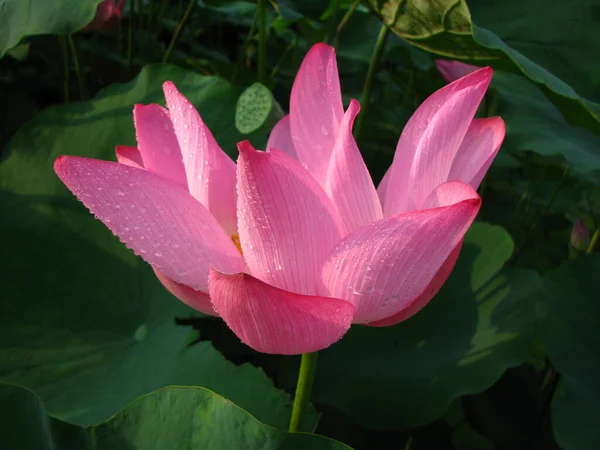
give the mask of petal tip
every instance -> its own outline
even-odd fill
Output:
[[[167,91],[177,90],[177,89],[175,85],[172,81],[168,80],[162,84],[163,90],[166,94]]]
[[[246,155],[252,152],[256,152],[256,150],[252,145],[249,140],[245,140],[238,143],[237,146],[240,156],[242,155]]]
[[[56,174],[60,176],[63,171],[63,167],[67,161],[69,157],[66,155],[59,155],[54,161],[53,165],[53,169]]]
[[[352,98],[348,107],[347,111],[349,111],[355,116],[359,113],[361,108],[360,103],[359,101],[353,98]]]
[[[328,55],[328,57],[333,57],[335,58],[336,51],[334,47],[328,44],[321,42],[314,44],[309,51],[308,54],[315,53],[324,53]]]

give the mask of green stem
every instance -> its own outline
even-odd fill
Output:
[[[336,34],[337,24],[337,18],[340,7],[341,0],[335,0],[333,11],[331,15],[330,23],[325,42],[330,43]]]
[[[256,12],[253,19],[250,29],[244,42],[239,51],[237,60],[232,73],[231,79],[231,83],[235,85],[236,78],[241,67],[243,63],[245,54],[246,54],[248,46],[250,42],[253,37],[256,26],[258,12]]]
[[[282,55],[273,68],[270,74],[270,79],[274,78],[278,71],[281,65],[291,50],[295,48],[298,44],[298,36],[296,35],[293,41],[287,46]]]
[[[358,6],[361,0],[355,0],[340,22],[336,29],[336,32],[334,42],[334,47],[336,50],[339,46],[339,40],[341,32],[348,21]]]
[[[187,8],[174,33],[168,48],[163,58],[162,62],[165,63],[168,61],[173,50],[176,42],[195,5],[197,0],[190,0]]]
[[[593,252],[600,237],[600,228],[597,228],[594,233],[591,239],[590,243],[586,252],[586,254],[590,254]]]
[[[302,354],[300,369],[298,379],[294,401],[291,420],[289,428],[290,432],[302,431],[302,422],[309,404],[316,370],[317,352]]]
[[[374,80],[389,32],[388,25],[382,24],[369,65],[368,70],[361,97],[361,104],[362,110],[357,119],[354,135],[357,142],[360,140],[365,119],[368,109],[371,95],[372,87]]]
[[[63,35],[58,36],[63,62],[63,94],[65,103],[69,103],[69,75],[70,77],[69,68],[69,59],[66,39],[67,38]]]
[[[267,38],[266,33],[266,0],[257,0],[257,8],[259,32],[258,47],[258,60],[257,77],[259,82],[264,83],[266,78],[266,42]]]
[[[74,66],[77,78],[80,96],[80,99],[84,101],[87,96],[87,91],[81,67],[77,50],[72,34],[68,34],[67,37],[68,43],[72,54]]]

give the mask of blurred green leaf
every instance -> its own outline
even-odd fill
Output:
[[[171,384],[205,386],[230,399],[266,423],[280,427],[286,427],[291,410],[289,396],[275,389],[264,373],[248,364],[237,366],[226,360],[206,341],[188,347],[192,338],[190,329],[175,325],[175,317],[197,314],[168,293],[155,278],[151,269],[122,244],[76,200],[53,173],[53,160],[62,153],[113,160],[115,144],[135,144],[131,112],[134,103],[163,101],[161,82],[171,80],[196,105],[220,144],[231,151],[242,137],[236,132],[233,122],[237,93],[227,82],[215,77],[203,77],[172,66],[149,66],[131,83],[108,87],[92,101],[49,108],[20,129],[9,145],[7,158],[0,164],[0,203],[4,212],[0,219],[0,282],[2,286],[0,325],[0,379],[32,389],[41,397],[51,414],[65,421],[80,424],[96,423],[109,417],[126,404],[141,395]]]
[[[533,304],[529,299],[538,286],[538,275],[532,271],[500,269],[513,251],[512,239],[501,227],[478,223],[467,234],[459,261],[448,282],[426,308],[408,321],[387,328],[355,327],[337,344],[321,353],[314,395],[315,401],[335,405],[362,425],[377,429],[393,428],[402,429],[432,421],[444,413],[452,401],[465,394],[483,391],[495,382],[507,368],[521,364],[530,355],[533,339]]]
[[[594,56],[600,52],[600,42],[597,38],[597,26],[600,8],[591,0],[576,0],[569,2],[558,0],[533,0],[526,2],[515,0],[472,1],[467,4],[465,0],[368,0],[371,5],[385,23],[392,26],[393,31],[417,47],[447,58],[466,60],[481,65],[486,64],[522,73],[536,83],[548,89],[551,99],[560,106],[562,113],[600,135],[600,114],[585,96],[597,90],[600,76],[600,66]],[[588,71],[580,71],[582,61]],[[399,16],[394,24],[394,18],[399,7]],[[535,17],[535,26],[531,25]]]
[[[497,90],[499,95],[496,108],[488,112],[492,115],[500,115],[507,124],[507,134],[502,148],[518,152],[532,151],[547,156],[562,155],[573,171],[582,174],[589,181],[600,183],[600,137],[584,128],[570,125],[557,108],[545,97],[540,89],[528,80],[511,73],[496,71],[493,77],[491,88]],[[493,103],[493,93],[488,93],[488,102]]]
[[[303,450],[308,448],[318,450],[352,450],[348,446],[328,438],[307,433],[287,433],[265,425],[230,401],[206,389],[187,387],[167,387],[139,398],[104,423],[85,429],[79,426],[67,424],[47,415],[40,400],[30,391],[16,386],[0,385],[0,407],[11,414],[0,423],[0,436],[4,445],[11,450],[83,450],[87,449],[102,450],[172,450],[218,450],[222,449],[273,450]]]
[[[70,0],[0,0],[0,58],[4,55],[6,51],[18,44],[21,39],[25,36],[47,34],[64,34],[78,31],[87,25],[94,17],[97,6],[102,0],[78,0],[74,2]]]
[[[597,426],[600,415],[600,333],[600,303],[598,299],[598,276],[600,272],[600,255],[593,254],[565,264],[544,278],[543,287],[536,299],[537,310],[540,332],[552,363],[563,377],[563,381],[556,394],[552,406],[553,427],[557,441],[564,450],[586,450],[600,447],[600,437]]]

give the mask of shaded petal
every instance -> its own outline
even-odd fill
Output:
[[[477,189],[499,150],[505,136],[505,125],[503,120],[499,117],[490,117],[492,118],[474,119],[469,128],[452,164],[449,176],[449,180],[460,180],[470,184],[475,189]]]
[[[325,191],[336,206],[344,223],[346,233],[373,222],[383,217],[381,205],[373,182],[352,134],[352,127],[355,119],[360,109],[359,103],[353,99],[341,122],[340,129],[334,147],[332,156],[327,173],[325,185]]]
[[[301,295],[276,288],[244,273],[227,275],[211,268],[210,277],[210,296],[215,309],[239,338],[247,345],[257,351],[264,353],[292,355],[317,351],[330,346],[342,337],[348,330],[351,324],[354,308],[350,303],[339,299],[323,297]]]
[[[462,240],[442,265],[432,280],[422,293],[410,303],[406,308],[387,318],[377,321],[365,324],[369,326],[382,327],[391,326],[406,320],[416,314],[428,304],[439,291],[450,275],[457,261],[462,245]]]
[[[169,292],[181,301],[192,308],[206,314],[213,316],[218,316],[213,307],[208,294],[194,289],[188,286],[176,282],[155,268],[153,269],[158,279]]]
[[[299,160],[323,187],[329,162],[341,120],[344,114],[335,51],[333,47],[321,43],[313,46],[306,55],[300,67],[292,88],[290,102],[290,124],[291,134]]]
[[[377,188],[377,192],[380,200],[380,202],[383,206],[387,193],[387,189],[388,189],[391,170],[391,166],[385,173],[380,182]]]
[[[323,275],[325,290],[322,294],[350,301],[356,307],[355,322],[367,323],[381,320],[399,313],[414,304],[425,291],[450,255],[459,244],[479,210],[480,199],[475,191],[467,184],[456,181],[440,185],[426,202],[433,208],[398,215],[359,229],[347,236],[332,252],[324,266]]]
[[[389,176],[387,193],[384,200],[383,209],[386,217],[421,208],[423,202],[435,188],[448,179],[452,163],[489,84],[492,74],[491,68],[483,68],[442,88],[430,96],[417,110],[408,122],[399,140]]]
[[[167,110],[156,104],[144,105],[134,105],[133,113],[138,147],[146,169],[166,179],[181,185],[187,189],[187,183],[180,150]]]
[[[236,180],[236,170],[235,163],[221,150],[208,127],[204,123],[196,109],[177,89],[172,82],[164,82],[163,88],[170,115],[183,157],[190,193],[210,211],[229,235],[237,234],[236,203],[236,194],[235,190]]]
[[[260,152],[253,149],[249,141],[238,144],[240,154],[238,160],[238,192],[239,236],[245,260],[252,275],[278,288],[305,295],[314,295],[321,277],[320,272],[323,263],[331,250],[341,238],[342,225],[335,207],[311,175],[295,160],[284,152],[274,149],[269,152]]]
[[[281,119],[275,126],[271,132],[267,143],[266,150],[268,151],[274,148],[285,152],[297,160],[298,158],[291,136],[290,127],[290,118],[289,114]]]
[[[449,83],[454,81],[467,75],[481,68],[480,67],[453,60],[436,60],[435,62],[436,66],[442,75],[445,80]]]
[[[117,145],[115,150],[117,161],[121,164],[127,165],[133,167],[144,169],[144,165],[142,157],[138,149],[135,147],[121,145]]]
[[[130,248],[169,278],[198,290],[207,291],[209,264],[228,272],[238,272],[244,269],[243,259],[231,239],[226,235],[212,215],[181,186],[149,172],[117,163],[85,158],[63,156],[56,159],[54,169],[59,177],[84,205]]]

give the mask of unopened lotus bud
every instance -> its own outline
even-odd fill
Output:
[[[590,243],[590,234],[583,221],[579,218],[576,222],[572,229],[570,239],[570,245],[576,250],[582,252],[586,251]]]

